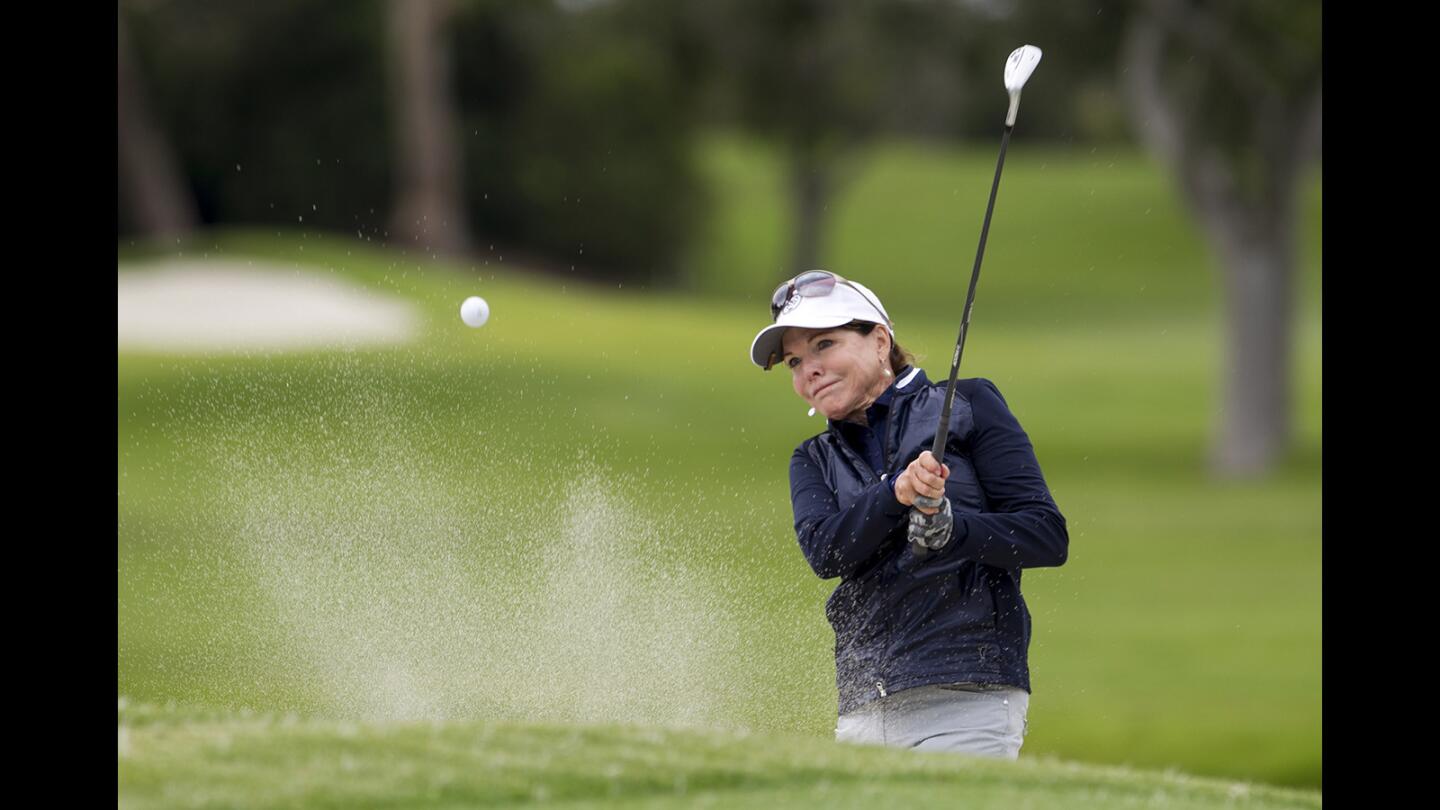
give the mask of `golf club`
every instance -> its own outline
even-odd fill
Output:
[[[1012,52],[1007,59],[1004,75],[1004,83],[1010,99],[996,170],[993,180],[968,290],[945,397],[931,452],[934,458],[943,465],[944,451],[960,365],[988,233],[1008,143],[1016,119],[1022,88],[1041,59],[1042,50],[1032,45],[1024,45]],[[942,492],[940,498],[916,497],[912,507],[941,508],[945,496]],[[922,559],[930,554],[931,550],[917,542],[911,541],[912,552]]]

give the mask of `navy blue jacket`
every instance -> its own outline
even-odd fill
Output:
[[[892,481],[933,442],[945,394],[946,382],[931,383],[922,370],[907,368],[866,413],[870,427],[831,421],[827,431],[802,442],[791,457],[790,474],[796,533],[804,556],[819,577],[842,579],[825,605],[835,636],[838,712],[843,715],[889,693],[936,683],[972,682],[1015,686],[1030,691],[1027,657],[1032,620],[1020,592],[1021,569],[1063,565],[1069,548],[1066,524],[1046,485],[1030,441],[993,383],[983,378],[958,380],[944,460],[951,472],[945,487],[955,519],[950,543],[924,560],[914,557],[907,541],[908,507],[896,500]]]

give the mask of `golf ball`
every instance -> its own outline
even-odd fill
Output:
[[[484,299],[478,296],[471,296],[462,303],[460,310],[462,321],[467,325],[473,328],[478,328],[487,322],[490,312],[488,304]]]

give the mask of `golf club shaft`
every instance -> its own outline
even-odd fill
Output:
[[[932,449],[932,456],[943,463],[943,453],[948,433],[947,429],[953,404],[956,385],[986,243],[1009,138],[1013,127],[1007,126],[1004,131],[998,160],[985,215],[954,354],[944,402]]]
[[[1004,130],[995,174],[993,180],[971,277],[943,405],[931,451],[934,458],[943,465],[944,452],[959,370],[989,229],[1009,139],[1013,126],[1007,125]],[[916,544],[912,550],[920,557],[928,555],[929,550]]]

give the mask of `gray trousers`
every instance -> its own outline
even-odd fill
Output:
[[[836,740],[843,742],[901,747],[929,751],[949,751],[1016,760],[1026,732],[1029,694],[1018,687],[968,684],[944,684],[907,689],[875,700],[837,719]]]

